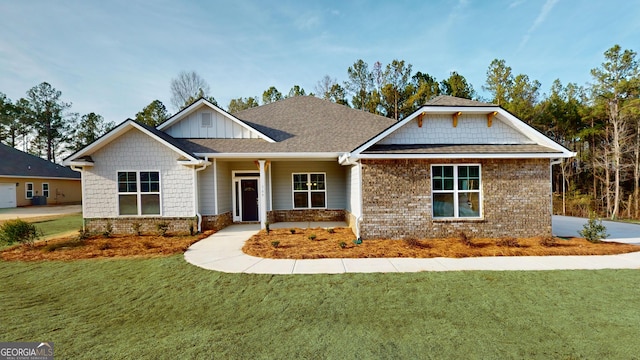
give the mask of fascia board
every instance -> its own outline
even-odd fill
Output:
[[[552,159],[557,158],[566,158],[574,156],[576,155],[573,153],[568,154],[548,153],[523,153],[521,154],[505,153],[477,154],[462,153],[458,154],[361,154],[357,156],[357,159],[465,159],[469,158],[474,159],[519,159],[542,158],[548,158]]]
[[[249,159],[266,158],[273,159],[277,158],[282,159],[336,159],[343,153],[327,152],[317,152],[319,153],[311,152],[300,152],[302,153],[291,152],[281,153],[283,152],[272,153],[268,153],[197,153],[196,156],[223,159]]]

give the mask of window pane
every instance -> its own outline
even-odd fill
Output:
[[[306,190],[308,189],[307,184],[307,174],[294,174],[293,176],[294,186],[294,190]]]
[[[140,172],[140,182],[141,192],[159,192],[159,172]]]
[[[469,175],[470,177],[479,178],[479,166],[469,166]]]
[[[159,195],[155,194],[146,194],[141,196],[141,215],[160,215],[160,200]]]
[[[312,192],[311,195],[311,207],[316,208],[322,208],[326,207],[325,202],[325,192]]]
[[[295,192],[294,195],[294,208],[308,208],[308,193],[306,192]]]
[[[434,166],[433,169],[433,176],[434,178],[443,176],[442,175],[442,166]]]
[[[441,179],[434,179],[433,182],[433,190],[443,190],[443,183]]]
[[[433,211],[434,217],[454,217],[454,200],[453,202],[454,197],[453,193],[441,193],[437,194],[433,194]]]
[[[459,217],[480,217],[480,211],[479,192],[469,192],[467,193],[459,193],[458,197],[459,199],[458,205]]]
[[[118,172],[118,192],[137,192],[136,177],[136,172]]]
[[[119,195],[119,215],[138,215],[137,206],[137,195]]]
[[[444,173],[444,177],[449,178],[453,178],[453,166],[443,166]]]
[[[444,190],[452,190],[454,189],[453,184],[454,184],[454,180],[452,179],[445,179],[444,182]]]
[[[310,175],[311,179],[311,190],[324,190],[325,188],[325,178],[324,174],[312,174]]]
[[[433,176],[432,174],[433,186],[432,184],[434,190],[454,190],[453,170],[453,166],[437,166],[433,168]]]

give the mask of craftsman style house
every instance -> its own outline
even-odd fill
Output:
[[[186,231],[190,225],[200,229],[221,228],[235,222],[260,222],[264,228],[267,222],[345,220],[361,238],[443,237],[463,231],[477,237],[551,235],[551,164],[558,159],[575,155],[497,105],[446,96],[437,97],[403,120],[398,121],[339,105],[315,97],[299,96],[230,114],[202,98],[154,129],[129,119],[92,144],[68,157],[63,163],[82,173],[84,219],[88,229],[101,231],[108,221],[116,232],[132,232],[135,222],[150,231],[160,221],[169,223],[173,231]]]

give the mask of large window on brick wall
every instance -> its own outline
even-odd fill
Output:
[[[326,208],[326,175],[323,173],[293,173],[293,205],[294,209],[313,208]]]
[[[160,215],[160,179],[159,172],[155,171],[122,171],[118,173],[118,203],[120,215]]]
[[[468,165],[432,165],[431,169],[432,187],[432,206],[434,218],[480,218],[482,213],[481,192],[481,169],[480,165]]]

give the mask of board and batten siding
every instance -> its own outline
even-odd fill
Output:
[[[345,209],[347,205],[347,192],[346,190],[347,168],[340,165],[334,161],[296,161],[292,162],[278,161],[271,162],[272,174],[272,182],[273,210],[289,210],[293,209],[293,194],[292,173],[326,173],[327,209]]]
[[[232,207],[232,175],[230,165],[228,162],[220,161],[218,159],[217,164],[217,187],[218,201],[218,209],[219,215],[233,210]]]
[[[211,138],[234,139],[243,139],[258,138],[257,131],[252,131],[226,116],[207,107],[202,108],[193,112],[183,119],[163,131],[175,138]]]
[[[210,165],[205,169],[199,172],[198,171],[199,205],[199,212],[203,215],[216,215],[215,208],[215,194],[214,171],[214,166]]]
[[[458,118],[457,127],[453,127],[451,115],[441,114],[431,114],[424,117],[422,127],[419,127],[416,119],[410,121],[379,142],[377,144],[390,145],[419,144],[534,144],[535,142],[496,117],[493,118],[492,126],[488,128],[486,115],[478,114],[463,114]]]
[[[119,217],[118,204],[117,171],[160,171],[162,216],[169,217],[189,217],[194,216],[193,182],[194,169],[177,164],[180,155],[154,139],[136,129],[132,129],[101,149],[91,155],[95,165],[91,167],[85,167],[83,173],[84,191],[83,198],[85,218],[108,218]]]

